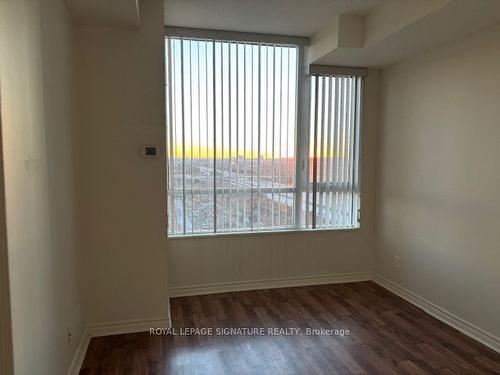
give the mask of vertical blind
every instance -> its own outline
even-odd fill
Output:
[[[309,166],[308,181],[305,194],[306,219],[306,228],[359,228],[360,186],[359,176],[360,152],[360,129],[362,108],[362,92],[363,78],[355,76],[336,76],[312,75],[310,84],[311,92],[309,138]]]
[[[168,173],[168,231],[170,235],[178,235],[223,232],[287,229],[295,226],[294,210],[295,202],[295,145],[298,47],[291,46],[168,37],[166,41],[167,60],[167,116],[168,124],[167,139]]]
[[[360,191],[360,137],[361,133],[363,78],[356,75],[344,75],[345,68],[334,75],[314,73],[306,78],[307,85],[300,84],[298,47],[277,44],[168,37],[166,41],[167,96],[168,220],[168,234],[172,236],[199,234],[294,229],[346,229],[359,227]],[[305,121],[297,122],[298,97],[306,98],[307,91],[300,93],[298,89],[309,89],[309,103],[301,102],[302,112],[306,113]]]

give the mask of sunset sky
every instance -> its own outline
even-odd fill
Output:
[[[260,150],[260,155],[265,158],[278,158],[295,157],[295,143],[297,52],[295,47],[281,47],[261,46],[250,44],[184,40],[182,47],[180,39],[167,39],[167,102],[172,91],[172,113],[167,113],[167,119],[173,121],[169,133],[169,149],[170,157],[179,157],[214,158],[214,107],[216,122],[216,156],[226,158],[240,156],[248,158],[257,158]],[[214,61],[214,49],[215,53],[215,87],[213,87]],[[171,77],[172,86],[169,90],[168,83]],[[182,83],[181,69],[185,75]],[[184,101],[184,111],[182,111],[182,101]],[[183,154],[183,135],[185,145]],[[214,89],[216,99],[214,104]]]

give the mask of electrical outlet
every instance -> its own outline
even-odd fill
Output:
[[[395,255],[394,258],[394,267],[399,268],[400,268],[400,257],[399,255]]]
[[[66,335],[67,343],[70,344],[72,339],[72,330],[71,326],[67,326],[66,329]]]

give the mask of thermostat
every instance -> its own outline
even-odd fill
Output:
[[[158,156],[158,146],[154,145],[143,145],[141,148],[141,156],[145,158],[157,158]]]

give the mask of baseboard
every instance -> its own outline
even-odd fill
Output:
[[[375,273],[372,278],[374,282],[423,310],[434,317],[457,330],[481,343],[495,351],[500,353],[500,339],[469,322],[455,315],[443,308],[429,301],[383,277]]]
[[[67,373],[69,375],[78,375],[84,360],[90,341],[94,337],[106,336],[149,331],[150,328],[167,328],[171,327],[171,322],[170,317],[165,319],[129,320],[110,323],[104,323],[89,325],[84,331],[69,369]]]
[[[233,282],[183,286],[170,288],[169,293],[170,297],[175,297],[210,294],[226,292],[249,291],[249,290],[268,289],[287,287],[295,287],[313,285],[343,283],[365,281],[371,280],[371,273],[365,272],[353,273],[335,274],[314,276],[308,276],[288,278],[283,278],[260,280]]]
[[[90,337],[110,336],[111,335],[123,334],[149,331],[150,328],[170,328],[170,318],[158,318],[160,319],[138,320],[131,320],[89,325],[89,331]]]
[[[67,373],[69,375],[78,375],[82,366],[84,359],[86,353],[90,342],[91,336],[87,327],[82,334],[79,344],[77,348],[73,359]]]

